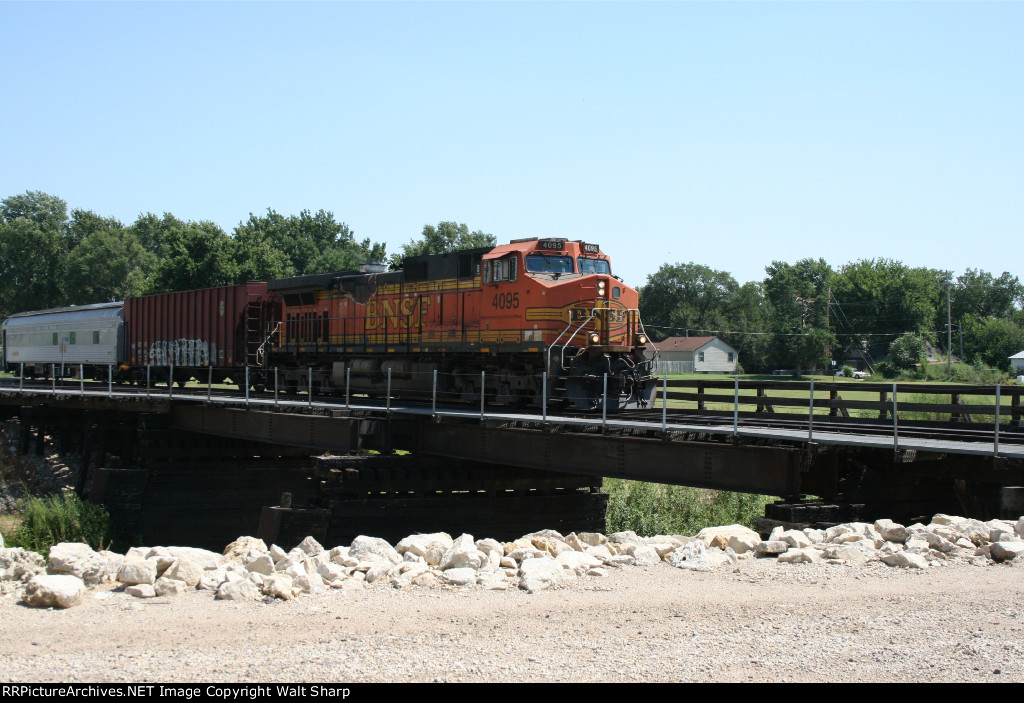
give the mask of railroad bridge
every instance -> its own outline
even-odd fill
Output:
[[[851,385],[727,380],[663,382],[653,409],[613,416],[596,413],[514,412],[503,406],[437,405],[436,400],[385,399],[215,392],[211,387],[126,388],[78,382],[29,385],[9,378],[0,389],[0,413],[21,419],[20,450],[42,452],[47,437],[62,451],[82,458],[76,487],[93,501],[106,503],[124,535],[151,543],[178,541],[216,548],[245,532],[288,544],[310,534],[340,544],[361,533],[396,539],[415,532],[454,531],[510,538],[541,528],[603,531],[607,496],[599,491],[602,476],[780,496],[765,512],[773,520],[811,524],[887,517],[908,522],[940,511],[982,517],[1017,516],[1024,512],[1024,437],[1020,387],[856,385],[860,400],[843,400]],[[864,393],[878,393],[878,400],[862,400]]]

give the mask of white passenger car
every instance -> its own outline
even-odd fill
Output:
[[[17,374],[24,364],[24,375],[47,377],[54,371],[58,377],[78,377],[80,367],[85,367],[85,376],[106,377],[108,365],[117,365],[123,360],[124,328],[123,302],[106,303],[19,313],[5,320],[2,325],[5,368]]]

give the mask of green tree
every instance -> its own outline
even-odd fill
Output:
[[[907,332],[930,337],[935,329],[936,312],[944,295],[942,284],[946,274],[926,268],[911,268],[898,261],[881,258],[857,261],[843,266],[832,281],[832,299],[842,312],[840,340],[845,344],[856,339],[875,341],[890,339]]]
[[[965,355],[972,360],[978,360],[991,367],[1009,371],[1010,366],[1009,357],[1024,350],[1024,331],[1014,320],[995,318],[984,318],[973,315],[965,315],[963,322]]]
[[[113,221],[108,228],[97,228],[90,231],[70,253],[67,268],[67,280],[68,300],[69,304],[83,304],[121,300],[141,294],[145,288],[149,272],[155,267],[156,259],[152,253],[145,250],[130,230],[123,227],[119,222]]]
[[[8,197],[0,201],[0,220],[7,222],[12,222],[17,219],[23,218],[33,221],[42,231],[64,235],[67,230],[68,211],[66,202],[60,198],[38,191],[27,191],[26,193]]]
[[[799,374],[804,367],[824,365],[831,356],[831,351],[837,341],[828,324],[828,292],[835,275],[831,267],[822,259],[803,259],[794,264],[776,261],[766,268],[767,277],[764,282],[765,295],[773,311],[771,324],[773,333],[771,360],[779,365],[794,364]]]
[[[400,266],[405,259],[414,256],[438,254],[467,249],[491,247],[495,246],[497,241],[495,236],[478,230],[470,232],[466,224],[461,224],[451,221],[442,221],[436,227],[428,224],[423,227],[420,240],[413,240],[403,245],[401,251],[393,255],[390,261],[393,266]]]
[[[238,269],[234,257],[234,243],[218,225],[208,221],[182,223],[168,228],[163,233],[163,239],[160,245],[163,255],[157,262],[147,286],[147,293],[158,293],[230,285],[236,282]]]
[[[12,220],[0,222],[0,313],[5,317],[13,313],[50,308],[64,304],[64,289],[63,284],[67,256],[64,238],[60,232],[44,228],[35,219],[19,216]]]
[[[648,276],[647,282],[640,290],[640,312],[645,324],[658,329],[660,338],[685,334],[691,331],[696,335],[718,332],[727,328],[738,301],[739,285],[729,273],[690,262],[691,263],[663,264],[656,273]]]
[[[927,355],[927,348],[924,340],[920,337],[911,333],[906,333],[893,341],[889,347],[890,362],[900,370],[908,370],[920,363],[924,363]]]

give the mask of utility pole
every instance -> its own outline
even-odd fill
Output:
[[[951,281],[948,277],[946,281],[947,295],[947,380],[951,382],[951,366],[952,344],[951,309]]]

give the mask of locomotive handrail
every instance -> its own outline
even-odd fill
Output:
[[[257,365],[262,366],[262,358],[267,344],[277,333],[280,328],[282,323],[279,321],[268,334],[256,351]]]

